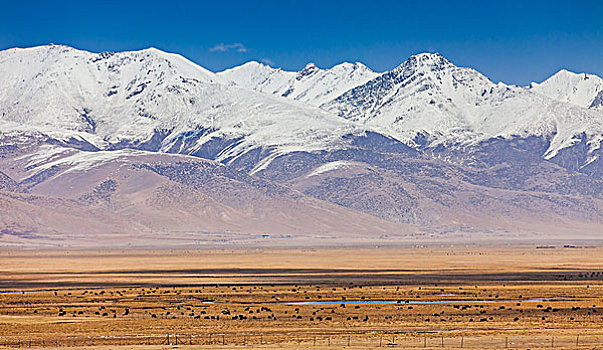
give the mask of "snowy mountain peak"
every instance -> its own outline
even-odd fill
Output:
[[[360,62],[343,62],[341,63],[334,66],[330,69],[332,72],[336,72],[340,71],[349,72],[350,74],[357,71],[365,73],[377,74],[368,67]]]
[[[16,47],[7,49],[0,52],[0,54],[5,55],[12,55],[16,54],[23,55],[51,55],[60,53],[73,52],[77,52],[80,50],[67,46],[54,44],[50,44],[30,47]]]
[[[321,70],[321,69],[316,66],[315,63],[311,62],[304,67],[304,69],[297,73],[297,75],[296,79],[300,80],[313,74]]]
[[[597,109],[603,109],[603,79],[597,75],[585,73],[576,73],[563,69],[541,83],[530,83],[529,88],[533,91],[559,101],[573,104],[584,108]]]
[[[443,59],[444,60],[448,61],[445,57],[438,52],[420,52],[422,53],[415,54],[410,56],[409,59],[411,60],[415,59],[419,61],[438,61]]]
[[[398,67],[408,68],[411,67],[416,68],[439,69],[446,67],[455,67],[451,62],[439,53],[432,53],[424,52],[426,53],[421,53],[411,56]]]
[[[306,103],[317,106],[338,96],[344,92],[373,78],[378,75],[363,64],[345,62],[328,69],[321,69],[313,63],[309,63],[299,72],[277,69],[258,63],[249,62],[244,65],[232,68],[219,73],[218,75],[234,82],[239,86],[272,95]]]
[[[143,52],[153,52],[161,54],[165,53],[165,52],[155,47],[152,46],[141,50],[139,51]]]
[[[238,66],[231,68],[232,70],[241,69],[262,69],[264,68],[275,69],[264,63],[257,61],[253,60],[245,63],[239,66]]]
[[[586,80],[590,79],[594,75],[586,73],[578,73],[570,71],[564,68],[562,69],[561,69],[546,80],[551,79],[581,79]]]
[[[505,84],[499,86],[494,84],[484,76],[473,69],[457,67],[439,53],[420,53],[409,58],[392,70],[377,76],[366,83],[348,91],[337,98],[322,105],[326,109],[334,111],[340,116],[357,121],[366,122],[380,115],[390,115],[386,118],[390,120],[385,124],[397,124],[397,128],[401,128],[410,119],[418,118],[419,114],[426,113],[425,118],[421,118],[423,127],[428,128],[431,119],[437,125],[439,116],[451,113],[458,115],[466,114],[464,110],[459,110],[459,106],[463,108],[467,105],[480,104],[482,99],[490,97],[483,92],[493,93],[493,89],[509,89]],[[408,131],[415,132],[418,125],[414,125]],[[403,102],[404,106],[398,105],[398,101]]]

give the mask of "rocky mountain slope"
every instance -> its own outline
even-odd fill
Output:
[[[119,244],[143,245],[160,243],[166,245],[193,244],[239,244],[258,241],[263,234],[272,234],[273,243],[302,244],[311,240],[329,242],[336,238],[345,238],[351,241],[361,241],[374,239],[385,233],[412,233],[415,228],[391,222],[308,196],[288,187],[242,173],[215,161],[195,157],[127,149],[111,151],[86,151],[50,144],[23,143],[19,150],[0,160],[0,166],[10,174],[11,183],[18,184],[22,190],[0,191],[0,200],[5,208],[0,216],[0,221],[5,227],[2,240],[11,242],[29,238],[48,246],[67,245],[71,242],[90,245],[110,246],[121,233]]]

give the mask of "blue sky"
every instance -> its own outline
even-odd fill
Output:
[[[92,51],[112,51],[138,49],[151,46],[181,54],[209,69],[216,71],[254,59],[269,62],[274,66],[297,70],[312,61],[320,67],[329,67],[343,61],[360,61],[379,71],[393,68],[413,54],[425,51],[438,51],[458,65],[474,67],[495,81],[519,84],[542,80],[561,68],[603,75],[603,1],[504,0],[460,1],[354,1],[301,1],[227,1],[84,1],[16,1],[0,0],[0,49],[29,46],[51,43],[64,44]]]

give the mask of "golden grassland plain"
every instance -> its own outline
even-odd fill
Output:
[[[181,347],[364,348],[394,346],[408,348],[594,348],[603,346],[603,245],[595,245],[567,248],[557,244],[554,248],[533,245],[507,246],[376,247],[370,248],[150,250],[88,251],[34,251],[10,249],[0,253],[0,347],[163,348]]]

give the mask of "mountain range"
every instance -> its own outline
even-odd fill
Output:
[[[0,242],[5,245],[82,246],[245,244],[268,242],[273,245],[408,242],[443,239],[503,239],[533,237],[600,238],[603,231],[603,79],[595,75],[562,70],[543,82],[522,86],[495,83],[474,69],[457,66],[436,52],[416,54],[388,72],[375,72],[361,63],[343,63],[325,70],[311,63],[296,73],[252,61],[216,74],[180,56],[152,48],[140,51],[91,53],[58,44],[0,51]]]

